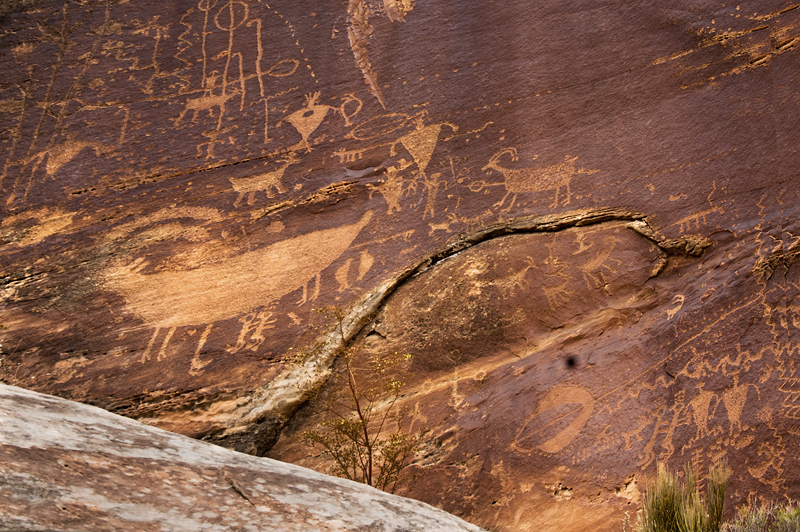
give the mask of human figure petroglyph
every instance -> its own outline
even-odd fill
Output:
[[[423,181],[427,194],[426,204],[423,213],[423,221],[429,214],[432,218],[436,215],[434,210],[436,197],[440,186],[443,182],[440,178],[441,174],[437,172],[430,175],[423,175]]]
[[[559,206],[559,192],[562,188],[566,188],[566,198],[562,205],[570,204],[570,184],[572,177],[578,174],[593,174],[598,170],[586,170],[582,168],[576,168],[575,162],[578,157],[565,156],[564,161],[548,166],[532,168],[508,168],[500,165],[500,159],[505,155],[509,156],[513,162],[518,160],[518,154],[516,148],[511,147],[498,151],[483,168],[485,172],[490,170],[501,173],[504,177],[506,194],[495,206],[501,208],[509,195],[513,195],[510,205],[504,211],[508,211],[513,207],[518,194],[555,190],[554,202],[548,206],[552,208]],[[533,159],[537,159],[539,155],[535,155]]]
[[[234,203],[235,207],[239,205],[245,194],[248,194],[248,205],[253,202],[255,193],[263,190],[268,198],[273,198],[277,194],[287,193],[288,189],[281,182],[283,176],[288,167],[301,161],[291,151],[285,158],[281,166],[275,170],[251,176],[229,178],[234,190],[239,193],[237,198]]]
[[[417,167],[420,174],[425,175],[426,168],[429,164],[436,147],[442,127],[446,126],[450,128],[456,133],[459,127],[448,122],[444,122],[428,125],[424,125],[424,113],[414,119],[415,130],[400,137],[391,144],[390,155],[394,157],[397,153],[396,147],[399,143],[408,151]]]
[[[438,142],[439,134],[444,126],[451,128],[455,133],[459,127],[448,122],[443,122],[424,126],[424,113],[414,119],[415,130],[400,137],[392,143],[390,150],[390,156],[397,155],[396,146],[400,143],[408,152],[412,158],[422,179],[427,192],[427,199],[423,216],[423,220],[429,213],[433,218],[435,199],[441,182],[439,173],[428,175],[426,171]]]
[[[692,410],[693,419],[697,427],[697,435],[700,439],[708,434],[708,425],[709,413],[712,401],[715,402],[715,409],[718,402],[716,395],[712,392],[703,390],[701,383],[700,392],[688,403]]]
[[[408,189],[415,189],[415,182],[412,180],[404,180],[400,174],[401,171],[409,167],[412,163],[401,158],[398,162],[396,166],[389,166],[386,170],[386,179],[382,180],[379,185],[367,184],[368,188],[381,194],[388,203],[387,214],[391,214],[395,211],[401,211],[400,199]]]
[[[205,146],[207,150],[205,159],[212,159],[216,157],[215,148],[216,144],[224,144],[227,139],[221,139],[224,135],[236,129],[238,126],[234,125],[222,129],[218,129],[201,132],[203,136],[209,139],[208,141],[201,143],[197,146],[197,156],[198,158],[202,156],[203,146]],[[232,145],[235,139],[228,135],[227,142]]]
[[[262,20],[259,18],[255,18],[247,22],[247,27],[256,26],[256,43],[257,53],[255,61],[256,76],[257,76],[259,84],[260,95],[263,99],[265,96],[265,91],[262,67],[261,69],[261,64],[263,57],[262,28]]]
[[[667,406],[661,405],[651,412],[647,419],[643,421],[645,428],[653,422],[653,430],[648,441],[644,446],[639,464],[640,468],[645,468],[657,459],[655,450],[659,435],[663,434],[665,428],[668,427],[668,422],[665,422],[664,417],[668,410]]]
[[[158,17],[154,17],[152,20],[148,21],[146,26],[133,31],[133,35],[141,34],[149,36],[153,33],[154,44],[150,62],[142,66],[138,65],[139,61],[139,57],[132,58],[134,63],[129,70],[145,70],[152,69],[153,72],[148,80],[141,89],[144,94],[150,95],[154,94],[154,85],[159,78],[166,79],[174,76],[183,88],[189,87],[189,77],[179,75],[180,68],[176,72],[164,71],[158,61],[160,51],[159,48],[161,41],[167,37],[170,24],[163,25],[157,23]]]
[[[259,83],[259,93],[264,105],[264,144],[270,142],[269,133],[269,100],[288,93],[299,88],[298,86],[270,95],[266,94],[264,79],[264,75],[275,77],[285,77],[290,76],[296,72],[300,65],[300,61],[296,59],[284,59],[277,62],[264,72],[261,66],[264,53],[262,39],[262,20],[259,18],[253,18],[247,22],[247,27],[255,26],[257,55],[255,61],[256,76]],[[286,65],[291,65],[289,69],[285,69]]]
[[[741,417],[747,397],[750,386],[754,386],[758,393],[758,388],[751,384],[739,384],[739,376],[733,376],[734,383],[722,393],[722,401],[726,408],[728,418],[730,425],[730,434],[732,437],[736,428],[740,433],[742,429],[741,422]]]
[[[342,96],[343,103],[338,107],[319,103],[321,92],[315,92],[306,95],[305,107],[292,113],[278,122],[276,126],[280,127],[284,121],[289,123],[301,134],[301,141],[291,149],[305,148],[308,153],[313,149],[310,140],[311,135],[318,129],[331,110],[340,112],[345,121],[345,125],[351,125],[350,119],[361,111],[363,103],[351,93]],[[352,102],[356,102],[356,109],[349,113],[347,111],[347,105]]]
[[[269,66],[263,63],[270,59],[265,52],[266,43],[263,38],[264,23],[259,16],[250,17],[253,6],[238,0],[228,0],[224,2],[201,0],[197,7],[204,15],[201,34],[202,60],[202,76],[203,95],[188,100],[182,113],[174,122],[178,125],[189,110],[193,112],[192,122],[196,121],[199,113],[206,111],[209,115],[217,118],[216,130],[222,130],[231,98],[239,99],[239,112],[255,104],[263,105],[264,118],[263,135],[265,144],[271,142],[269,134],[270,104],[272,100],[299,88],[299,86],[272,91],[266,81],[269,77],[282,78],[294,75],[300,66],[300,59],[284,58]],[[255,99],[248,104],[248,82],[254,78],[259,83]],[[220,38],[208,39],[216,33],[210,30],[215,27],[227,34],[226,43]],[[217,53],[210,55],[209,45],[217,46],[224,45]],[[208,72],[210,65],[224,60],[224,65]],[[255,41],[254,46],[249,44],[243,48],[241,44],[247,33],[247,43]],[[272,9],[278,17],[283,18],[278,12]],[[251,31],[255,33],[253,40]]]
[[[266,339],[263,334],[263,330],[272,328],[277,321],[274,315],[272,307],[266,309],[251,313],[244,316],[239,319],[242,324],[239,335],[235,344],[226,346],[226,350],[230,353],[236,353],[243,349],[247,349],[255,352]]]

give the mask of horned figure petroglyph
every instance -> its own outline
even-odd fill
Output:
[[[374,191],[380,192],[388,204],[387,214],[391,214],[395,211],[402,211],[400,200],[405,192],[409,189],[415,190],[415,185],[414,181],[405,181],[399,173],[413,164],[401,158],[398,162],[397,166],[389,166],[386,170],[386,178],[381,181],[379,185],[367,184],[367,187],[371,190],[370,195],[371,198]]]
[[[319,92],[306,95],[306,103],[305,107],[291,114],[282,120],[278,122],[277,126],[280,127],[284,121],[288,121],[300,134],[303,140],[291,149],[305,148],[307,152],[311,151],[312,147],[309,141],[311,135],[320,125],[325,118],[332,107],[330,106],[317,103],[320,96]]]
[[[248,204],[252,203],[256,192],[265,191],[268,198],[274,198],[273,188],[279,194],[284,194],[288,189],[280,183],[287,168],[293,164],[299,163],[300,159],[296,158],[294,153],[289,153],[285,158],[282,166],[275,170],[251,176],[243,177],[233,177],[229,179],[235,191],[239,194],[233,206],[238,206],[245,194],[249,194],[248,199]]]
[[[319,103],[320,91],[305,95],[305,106],[282,119],[277,123],[277,127],[281,127],[284,121],[288,122],[301,134],[301,141],[290,149],[295,150],[303,148],[309,153],[312,149],[312,145],[310,141],[311,136],[323,122],[330,111],[339,112],[345,120],[345,126],[352,125],[351,119],[360,112],[363,105],[362,101],[350,92],[339,98],[344,102],[338,107]],[[355,109],[348,113],[347,107],[351,103],[355,103]]]
[[[513,206],[518,194],[555,190],[554,202],[548,206],[557,208],[559,192],[562,187],[566,187],[566,199],[562,205],[569,204],[571,195],[570,186],[571,178],[577,174],[592,174],[598,170],[586,170],[582,168],[576,168],[575,163],[577,157],[566,156],[563,162],[547,166],[535,168],[521,168],[517,169],[503,167],[499,163],[502,156],[509,155],[512,161],[518,161],[518,156],[516,148],[510,147],[502,150],[493,155],[488,164],[483,167],[484,171],[493,170],[503,174],[506,194],[495,206],[502,207],[509,195],[513,195],[510,205],[504,210],[509,211]],[[534,159],[538,158],[537,154]]]

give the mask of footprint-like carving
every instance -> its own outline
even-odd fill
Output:
[[[593,410],[594,400],[589,391],[581,387],[575,386],[560,386],[551,388],[539,406],[537,411],[522,427],[517,434],[513,443],[514,448],[524,451],[530,451],[535,448],[548,453],[557,453],[567,446],[574,439],[590,418]],[[568,425],[553,436],[540,443],[548,428],[552,428],[555,424],[574,414],[577,410],[577,415]],[[557,408],[554,412],[548,412]]]

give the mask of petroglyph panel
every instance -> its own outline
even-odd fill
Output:
[[[517,469],[535,468],[555,486],[573,485],[585,467],[600,468],[600,478],[585,489],[609,504],[630,480],[604,488],[603,478],[617,478],[620,466],[631,474],[653,470],[656,464],[694,462],[702,469],[722,459],[741,465],[733,471],[737,498],[756,493],[792,491],[786,475],[795,460],[787,449],[796,444],[794,358],[791,307],[769,303],[769,299],[796,292],[793,280],[772,278],[761,286],[747,273],[726,290],[717,281],[719,273],[711,266],[721,260],[744,272],[753,267],[753,255],[744,244],[731,239],[719,242],[721,256],[698,260],[672,257],[662,264],[663,252],[622,224],[599,225],[549,234],[502,236],[476,246],[442,262],[398,290],[363,335],[363,356],[406,351],[412,354],[412,371],[401,375],[408,387],[401,406],[409,411],[408,428],[437,426],[424,437],[437,459],[420,458],[414,470],[435,486],[441,478],[456,479],[450,468],[474,455],[472,449],[483,449],[479,462],[495,464],[513,461]],[[467,469],[458,478],[473,485],[509,483],[509,478],[486,466]],[[290,458],[324,469],[324,461],[300,458],[301,450],[287,438],[277,445],[273,455]],[[507,504],[543,504],[548,492],[533,490]],[[775,431],[779,425],[789,429],[780,434]],[[419,489],[412,487],[406,493],[417,495]],[[707,313],[709,304],[720,312]]]
[[[433,273],[421,277],[400,290],[388,304],[384,317],[378,319],[380,332],[389,342],[387,349],[412,352],[417,373],[428,376],[433,371],[454,368],[483,357],[526,356],[548,342],[551,330],[564,328],[586,317],[573,309],[583,306],[611,319],[614,307],[634,296],[650,275],[662,252],[622,224],[612,224],[606,227],[570,230],[552,235],[511,235],[478,245],[441,264]],[[619,246],[618,253],[629,257],[627,263],[606,258],[599,251],[611,244]],[[390,347],[394,341],[409,344]]]
[[[359,0],[323,3],[251,0],[195,0],[187,3],[69,2],[43,0],[0,7],[0,350],[0,380],[96,404],[186,434],[207,438],[235,424],[240,406],[263,395],[294,353],[316,342],[321,320],[311,309],[331,305],[347,310],[382,289],[392,293],[357,339],[366,354],[408,350],[413,356],[404,406],[414,413],[411,427],[424,433],[418,480],[409,493],[497,530],[619,530],[621,517],[658,463],[708,465],[727,458],[734,468],[731,499],[798,497],[796,449],[800,435],[797,294],[800,95],[797,88],[800,10],[786,0],[674,9],[654,3],[474,2]],[[528,216],[559,220],[606,209],[628,213],[593,225],[549,225],[532,235],[513,228]],[[273,449],[275,456],[326,468],[326,464],[286,438]],[[280,430],[264,426],[246,436],[268,449]],[[448,244],[459,251],[444,259],[436,254]]]

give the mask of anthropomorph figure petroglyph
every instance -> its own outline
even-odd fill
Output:
[[[438,142],[438,138],[443,126],[451,128],[455,132],[459,129],[456,125],[446,122],[424,125],[424,114],[415,119],[415,130],[400,137],[391,146],[389,155],[396,156],[396,148],[399,143],[408,151],[417,167],[418,172],[427,190],[427,199],[423,219],[429,214],[434,217],[434,205],[440,182],[441,175],[437,173],[429,176],[426,172]]]

